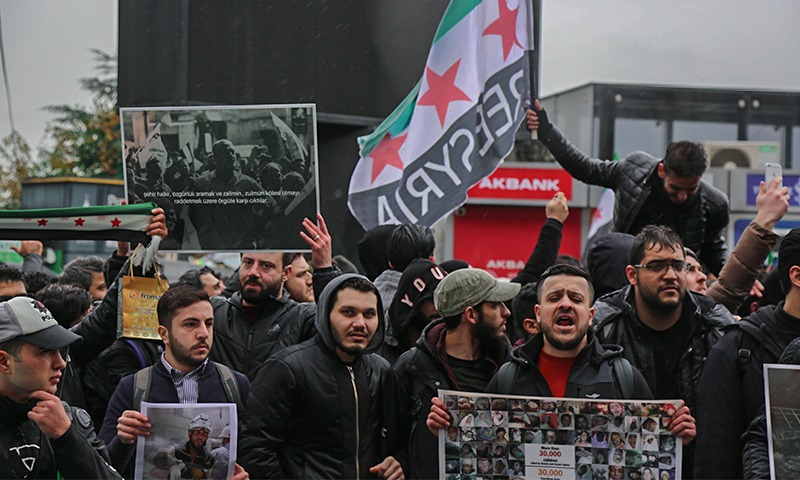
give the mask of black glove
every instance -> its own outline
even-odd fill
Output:
[[[539,119],[539,123],[538,134],[542,136],[547,136],[551,132],[553,127],[551,123],[549,122],[547,114],[544,108],[540,110],[534,110],[537,114]]]

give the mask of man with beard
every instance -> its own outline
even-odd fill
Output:
[[[668,146],[662,160],[643,152],[636,152],[619,161],[602,160],[590,158],[569,142],[556,127],[551,124],[539,102],[535,100],[533,109],[527,112],[527,128],[538,131],[540,140],[553,155],[557,162],[573,177],[585,183],[613,189],[615,196],[613,227],[614,231],[635,235],[650,223],[673,227],[678,231],[684,245],[694,250],[713,274],[718,275],[728,256],[725,232],[730,216],[728,198],[724,193],[701,179],[707,167],[707,155],[701,143],[685,140],[672,142]]]
[[[734,322],[727,309],[708,298],[687,290],[686,276],[688,269],[684,249],[679,236],[669,227],[650,225],[641,231],[632,246],[626,273],[630,285],[597,301],[594,306],[596,312],[594,329],[600,342],[620,345],[624,348],[623,356],[642,371],[656,399],[682,398],[690,406],[695,404],[697,383],[703,368],[703,363],[711,348],[721,336],[719,329]]]
[[[177,461],[177,465],[170,469],[172,479],[187,478],[198,479],[207,478],[208,473],[214,464],[214,459],[206,448],[207,441],[213,427],[209,417],[205,414],[201,414],[194,417],[188,427],[188,439],[185,443],[174,445],[167,450],[167,456]]]
[[[154,365],[122,379],[112,395],[99,437],[107,443],[112,463],[127,479],[133,476],[137,436],[149,436],[151,425],[147,417],[139,412],[140,402],[193,404],[200,403],[235,403],[241,409],[250,392],[250,384],[245,376],[226,367],[208,360],[209,353],[214,343],[214,320],[212,306],[205,291],[186,285],[178,285],[164,293],[158,303],[157,312],[159,323],[158,332],[163,341],[165,349],[159,362]],[[238,480],[248,478],[246,472],[237,466],[234,477]]]
[[[652,395],[643,376],[622,358],[622,349],[615,345],[601,345],[590,328],[594,316],[593,291],[588,272],[580,267],[561,264],[549,268],[541,275],[537,289],[538,302],[534,307],[535,319],[527,319],[523,325],[526,330],[533,330],[538,320],[540,332],[525,344],[511,353],[511,361],[503,365],[486,388],[487,392],[538,397],[628,399],[651,399]],[[677,435],[690,438],[694,436],[693,421],[687,408],[683,407],[673,417],[670,430]],[[435,431],[450,422],[443,403],[436,397],[428,419],[428,427]],[[632,386],[627,393],[621,385],[627,368]],[[585,417],[579,417],[584,423],[586,428]]]
[[[503,302],[511,300],[520,290],[520,284],[499,281],[483,270],[468,268],[455,271],[444,277],[434,291],[434,306],[442,318],[427,325],[418,340],[415,347],[401,355],[394,368],[408,395],[411,431],[409,442],[409,457],[415,459],[408,476],[415,478],[438,478],[438,458],[437,439],[425,426],[428,407],[440,388],[482,393],[500,365],[507,360],[510,346],[505,334],[505,324],[510,312]]]
[[[239,278],[242,288],[228,299],[221,297],[213,297],[216,339],[211,352],[211,359],[224,364],[244,374],[252,380],[261,364],[271,355],[288,346],[300,343],[314,335],[314,319],[315,305],[311,303],[299,303],[291,299],[283,285],[292,273],[291,255],[278,252],[244,252],[241,257]]]
[[[595,318],[593,328],[601,344],[615,344],[623,347],[623,356],[641,371],[656,399],[682,399],[689,408],[696,407],[698,386],[705,360],[714,344],[720,339],[722,328],[735,322],[727,308],[707,297],[687,290],[687,267],[683,243],[675,231],[665,226],[650,225],[644,228],[637,236],[632,246],[626,273],[630,286],[606,295],[595,303]],[[685,449],[684,471],[689,479],[693,463],[691,449]]]
[[[402,437],[397,430],[396,380],[387,361],[373,353],[380,347],[385,329],[379,291],[362,275],[346,274],[332,279],[318,297],[316,321],[317,336],[301,344],[284,349],[266,361],[254,381],[239,442],[240,461],[255,478],[384,478],[396,480],[403,478],[403,469],[398,459]]]

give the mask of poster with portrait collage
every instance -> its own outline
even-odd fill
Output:
[[[668,420],[678,407],[679,401],[640,401],[561,399],[486,394],[441,390],[439,394],[451,414],[452,424],[444,434],[439,436],[440,477],[448,480],[509,479],[566,480],[597,480],[616,479],[639,480],[673,480],[681,478],[682,444],[665,429]]]

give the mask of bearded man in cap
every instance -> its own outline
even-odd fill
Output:
[[[483,392],[496,371],[508,358],[510,346],[505,334],[506,320],[511,313],[503,302],[513,299],[520,290],[520,284],[499,281],[483,270],[468,268],[455,271],[444,277],[435,289],[433,297],[435,307],[442,319],[431,322],[423,331],[414,348],[401,355],[394,368],[409,395],[406,399],[410,413],[411,434],[409,440],[409,457],[416,460],[410,467],[409,478],[438,478],[438,439],[426,427],[425,423],[432,398],[437,396],[437,389],[451,389],[463,391]]]
[[[61,401],[55,394],[66,364],[62,350],[82,338],[60,326],[47,309],[39,302],[27,297],[17,297],[0,304],[0,409],[3,413],[0,419],[0,478],[39,478],[43,479],[68,478],[122,478],[110,465],[104,443],[96,436],[88,412]]]

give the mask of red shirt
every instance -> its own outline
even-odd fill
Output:
[[[547,382],[554,397],[564,397],[565,393],[569,374],[575,361],[576,357],[556,357],[548,355],[544,351],[540,351],[539,358],[539,369]]]

